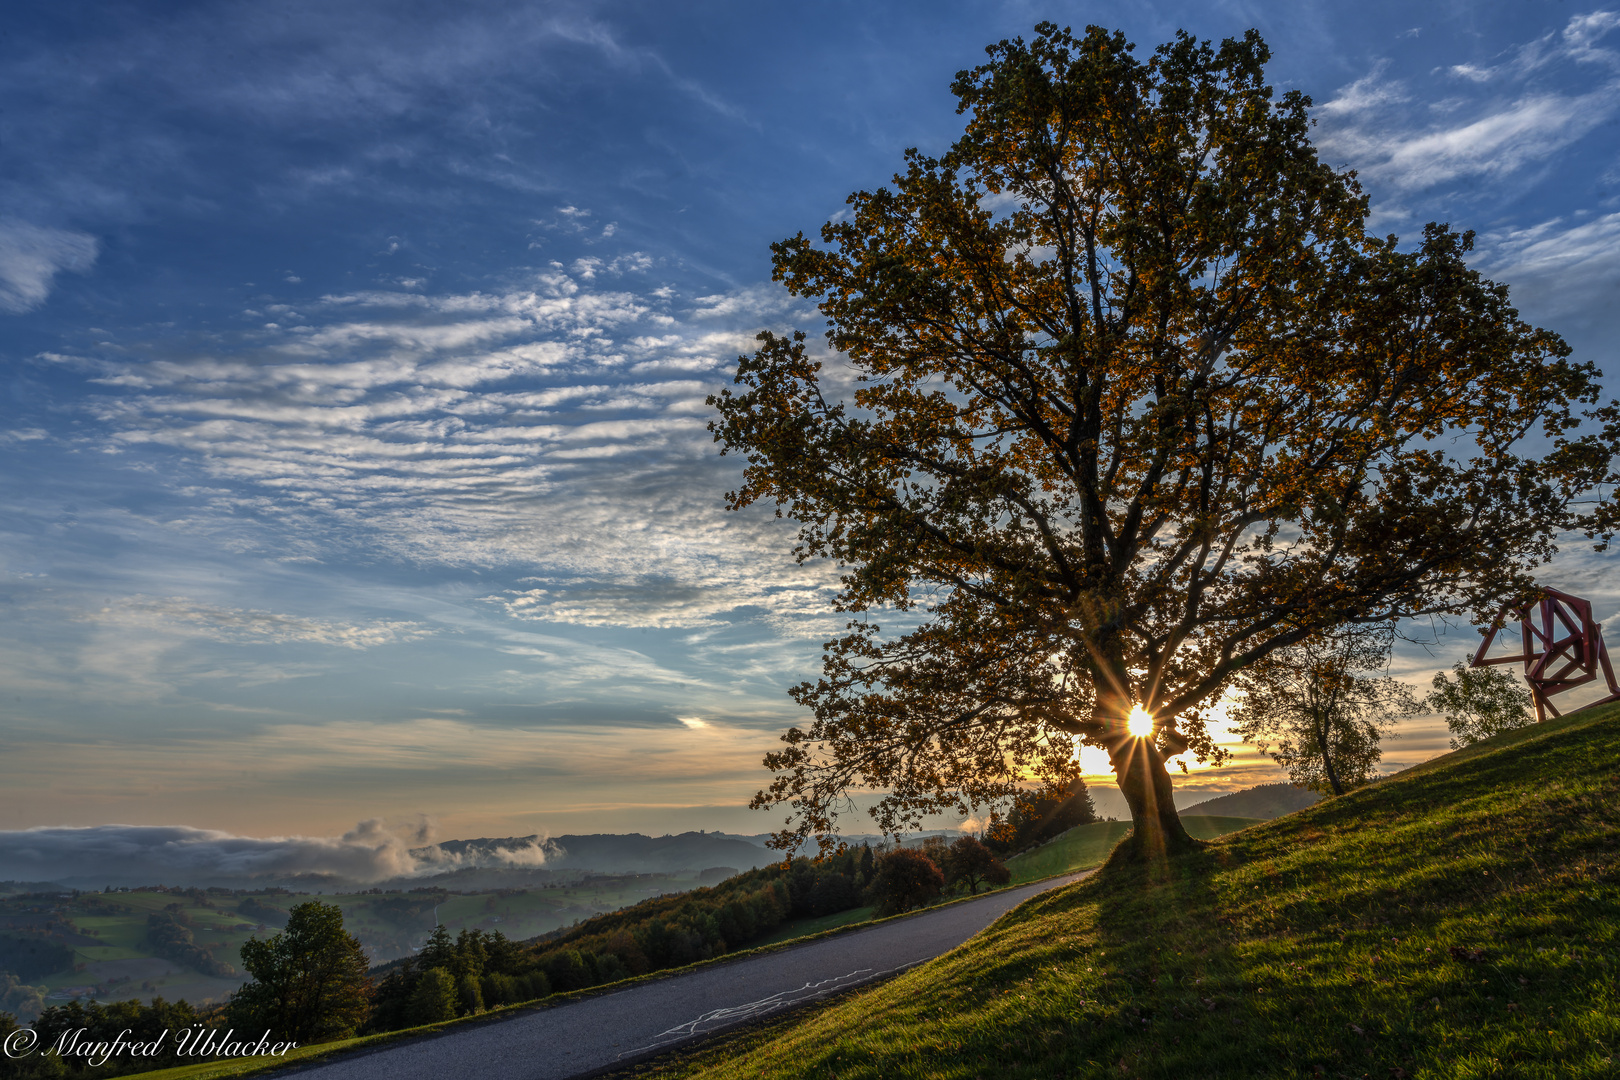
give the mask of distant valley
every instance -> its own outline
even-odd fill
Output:
[[[111,880],[76,874],[55,879],[0,882],[0,1009],[26,1016],[51,1001],[77,997],[221,1000],[245,980],[238,950],[246,939],[279,930],[291,905],[312,894],[342,907],[346,927],[359,938],[375,965],[409,955],[439,923],[451,930],[499,931],[514,940],[533,939],[662,894],[683,892],[782,860],[780,852],[765,846],[769,836],[692,832],[656,837],[637,834],[580,834],[452,840],[409,849],[416,872],[380,880],[357,880],[333,873],[229,874],[206,868],[184,880]],[[1182,808],[1184,814],[1269,819],[1315,802],[1315,795],[1280,784],[1262,786]],[[876,834],[847,837],[853,843],[882,841]]]

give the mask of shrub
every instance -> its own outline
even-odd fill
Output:
[[[461,977],[458,984],[459,1006],[459,1015],[471,1015],[484,1011],[485,1003],[478,978],[469,974]]]
[[[594,974],[581,952],[576,949],[566,949],[555,954],[550,958],[545,972],[551,985],[560,993],[583,988],[592,984]]]

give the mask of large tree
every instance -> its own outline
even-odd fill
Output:
[[[1353,175],[1320,161],[1310,139],[1309,98],[1265,84],[1266,47],[1255,33],[1213,47],[1182,34],[1143,61],[1122,35],[1091,27],[1082,37],[1043,23],[1032,42],[1004,41],[953,83],[967,130],[940,158],[910,150],[892,188],[856,192],[816,245],[802,234],[773,246],[775,277],[826,315],[830,353],[811,351],[802,334],[764,334],[716,405],[715,439],[748,462],[733,508],[766,500],[800,524],[799,557],[837,560],[849,632],[827,644],[823,677],[793,691],[815,716],[766,761],[777,774],[755,805],[792,808],[780,842],[831,831],[851,792],[883,791],[874,813],[885,830],[914,826],[925,814],[995,805],[1036,778],[1060,787],[1077,773],[1076,742],[1105,748],[1131,810],[1139,852],[1191,845],[1173,808],[1167,758],[1219,759],[1206,713],[1240,669],[1332,627],[1465,612],[1485,621],[1504,597],[1527,595],[1560,530],[1607,527],[1609,508],[1573,504],[1607,477],[1615,436],[1613,404],[1587,429],[1572,408],[1597,402],[1599,373],[1553,334],[1522,322],[1502,287],[1467,266],[1472,235],[1431,224],[1415,246],[1366,234],[1367,203]]]

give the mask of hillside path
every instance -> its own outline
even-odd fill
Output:
[[[558,1080],[602,1072],[844,989],[886,978],[951,950],[1028,898],[1087,876],[1088,871],[1032,884],[782,950],[704,967],[684,975],[645,981],[618,991],[515,1015],[511,1019],[465,1026],[296,1070],[299,1080]]]

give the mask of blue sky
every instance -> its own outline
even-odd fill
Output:
[[[373,818],[398,829],[428,820],[444,835],[770,828],[774,819],[740,809],[765,776],[758,759],[795,715],[783,688],[816,672],[833,572],[792,562],[790,529],[764,512],[724,513],[736,465],[714,454],[703,404],[758,329],[820,324],[770,282],[768,244],[837,214],[850,190],[884,183],[908,145],[938,152],[961,130],[948,82],[991,43],[1043,20],[1122,27],[1144,52],[1182,28],[1215,39],[1257,26],[1273,49],[1272,82],[1313,96],[1324,158],[1360,170],[1380,229],[1413,238],[1430,219],[1480,231],[1478,266],[1511,285],[1522,310],[1608,370],[1620,321],[1620,13],[1567,3],[1151,4],[829,3],[77,4],[14,3],[0,47],[0,553],[0,829],[115,822],[330,836]],[[1573,545],[1546,580],[1620,611],[1607,563]],[[1397,663],[1417,683],[1470,647],[1467,629]],[[1421,760],[1445,747],[1432,722],[1388,747],[1391,765]],[[1251,757],[1204,788],[1275,779]]]

